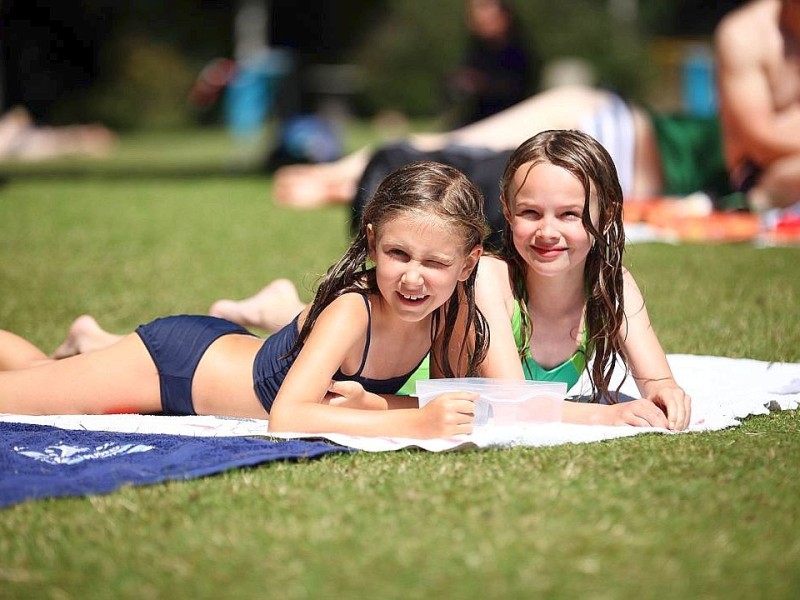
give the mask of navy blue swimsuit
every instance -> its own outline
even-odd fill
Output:
[[[239,334],[252,335],[247,330],[236,324],[229,321],[207,316],[180,315],[157,319],[149,323],[139,326],[136,330],[150,354],[159,375],[162,410],[166,415],[194,415],[191,390],[194,374],[201,358],[210,345],[221,336],[231,334]]]
[[[210,345],[221,336],[231,334],[253,335],[242,327],[227,320],[207,316],[180,315],[158,319],[138,327],[136,331],[146,346],[157,369],[160,378],[162,410],[167,415],[194,415],[191,389],[193,377],[201,358]],[[255,357],[253,367],[253,380],[254,390],[262,406],[269,412],[279,389],[296,357],[291,351],[299,335],[297,317],[292,322],[265,340]],[[365,347],[360,367],[355,374],[347,375],[338,370],[332,378],[338,381],[355,381],[361,384],[366,391],[378,394],[395,394],[414,372],[419,365],[405,375],[382,380],[366,378],[361,376],[369,351],[371,335],[371,313],[367,297],[363,296],[368,313],[368,326]]]
[[[268,338],[259,350],[254,360],[253,375],[255,391],[264,408],[269,412],[278,390],[297,355],[288,355],[299,335],[297,316],[290,324]],[[362,294],[368,314],[368,325],[364,350],[361,363],[356,373],[350,375],[343,373],[339,368],[332,378],[337,381],[354,381],[360,383],[366,391],[378,394],[395,394],[417,369],[418,365],[408,373],[400,376],[382,380],[368,378],[361,376],[369,352],[371,337],[371,312],[368,298]]]

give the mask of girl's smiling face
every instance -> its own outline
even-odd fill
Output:
[[[418,321],[428,316],[451,297],[458,282],[467,280],[476,265],[481,253],[479,245],[465,254],[463,238],[457,228],[425,215],[411,214],[388,221],[378,232],[369,224],[367,230],[371,260],[375,263],[377,284],[383,298],[402,319],[409,321]]]
[[[581,223],[585,202],[585,191],[581,182],[570,171],[546,162],[534,164],[526,163],[519,167],[513,177],[513,189],[517,192],[509,199],[511,213],[506,215],[512,228],[514,246],[534,273],[546,276],[553,276],[577,269],[581,275],[592,244],[590,235]],[[590,210],[592,221],[596,226],[598,219],[597,199],[592,195]]]

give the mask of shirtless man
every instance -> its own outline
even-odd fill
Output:
[[[725,159],[733,184],[747,194],[750,207],[755,210],[787,206],[800,200],[800,0],[755,0],[724,16],[715,33],[719,97]]]

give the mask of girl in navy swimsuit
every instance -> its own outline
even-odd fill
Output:
[[[420,410],[413,399],[391,397],[430,352],[432,377],[475,375],[488,347],[487,325],[475,303],[475,268],[481,254],[485,228],[480,191],[458,170],[438,163],[420,161],[393,172],[381,183],[363,214],[360,230],[344,256],[328,270],[312,304],[282,330],[263,341],[233,322],[206,316],[165,317],[144,325],[109,348],[54,361],[19,336],[0,331],[0,412],[28,414],[96,414],[123,412],[269,417],[270,431],[320,432],[438,438],[472,431],[474,393],[446,393]]]

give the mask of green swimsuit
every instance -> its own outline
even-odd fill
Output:
[[[579,379],[586,366],[587,358],[587,331],[584,327],[581,343],[575,354],[563,363],[548,370],[542,367],[531,356],[529,352],[523,360],[522,364],[526,379],[537,381],[548,381],[563,382],[567,384],[567,389],[571,388]],[[518,350],[523,347],[521,328],[521,309],[519,303],[515,302],[514,311],[512,318],[512,329]]]
[[[581,343],[575,354],[563,363],[549,370],[542,367],[528,354],[523,361],[522,364],[526,379],[536,381],[547,381],[564,382],[569,390],[577,382],[586,366],[587,358],[587,331],[584,327]],[[401,395],[415,395],[415,381],[430,378],[429,358],[426,357],[420,366],[397,393]],[[512,318],[512,328],[517,348],[521,349],[523,345],[521,337],[521,310],[519,304],[516,301]]]

